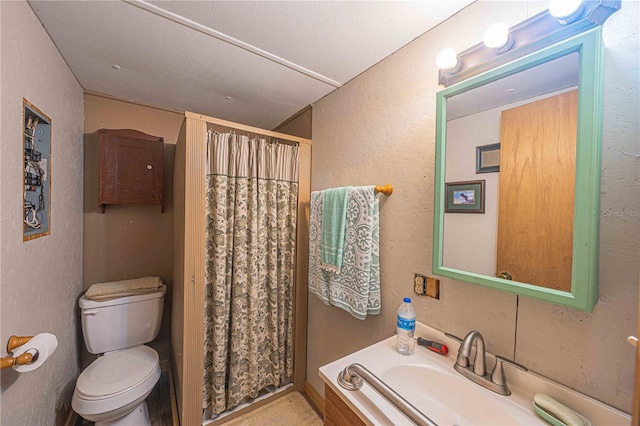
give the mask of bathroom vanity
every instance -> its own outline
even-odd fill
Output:
[[[328,384],[325,384],[325,405],[324,424],[328,426],[339,425],[363,426],[367,424],[356,413]]]
[[[508,396],[499,395],[469,380],[454,370],[459,342],[424,324],[416,323],[416,336],[446,344],[450,350],[445,357],[418,346],[414,354],[409,356],[400,355],[395,348],[395,335],[320,368],[320,375],[325,383],[325,398],[326,404],[325,425],[337,424],[396,425],[411,423],[403,414],[366,383],[360,390],[350,391],[342,388],[337,380],[339,373],[352,363],[359,363],[376,376],[438,425],[471,424],[520,425],[548,424],[534,411],[533,400],[535,393],[544,393],[569,407],[587,419],[594,425],[629,425],[631,418],[627,414],[534,373],[522,371],[505,364],[504,368],[507,382],[512,394]],[[495,356],[487,352],[487,364],[489,372],[495,361]]]

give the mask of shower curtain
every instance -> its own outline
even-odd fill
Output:
[[[269,386],[281,386],[291,379],[293,368],[293,312],[299,147],[276,142],[269,142],[263,137],[249,137],[232,133],[220,133],[209,131],[206,164],[207,183],[206,210],[207,219],[206,233],[205,328],[203,406],[218,414],[230,409],[250,398],[258,397],[260,391]]]

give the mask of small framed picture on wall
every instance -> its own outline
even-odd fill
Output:
[[[483,173],[499,172],[500,168],[500,142],[495,144],[492,144],[476,147],[476,174]]]
[[[480,213],[484,214],[485,210],[485,201],[484,197],[485,187],[485,180],[478,180],[476,181],[469,181],[445,183],[445,213]]]

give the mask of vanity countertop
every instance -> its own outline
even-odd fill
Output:
[[[549,395],[589,419],[593,425],[629,425],[631,419],[629,415],[580,393],[531,372],[524,372],[505,364],[505,372],[512,395],[507,397],[499,395],[478,385],[463,377],[453,369],[459,344],[439,331],[420,323],[416,323],[416,336],[446,344],[450,352],[445,356],[437,354],[417,345],[413,355],[407,356],[399,354],[395,348],[395,335],[389,338],[321,367],[319,373],[324,381],[365,423],[373,425],[406,424],[410,421],[367,384],[357,391],[346,391],[337,382],[337,376],[344,368],[353,363],[361,364],[434,421],[440,425],[463,424],[548,424],[535,413],[532,403],[534,395],[539,392]],[[487,365],[490,372],[494,362],[493,354],[487,353]]]

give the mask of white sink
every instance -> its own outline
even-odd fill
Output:
[[[395,348],[395,336],[391,337],[320,368],[320,376],[367,425],[408,425],[410,421],[367,384],[357,391],[344,390],[337,382],[337,376],[345,368],[353,363],[359,363],[379,378],[439,426],[466,425],[548,425],[534,411],[532,403],[535,393],[542,392],[570,407],[588,419],[595,425],[630,425],[630,416],[616,409],[531,372],[523,372],[505,364],[504,368],[508,385],[512,392],[511,396],[503,396],[486,389],[464,377],[453,369],[459,344],[433,328],[417,322],[415,335],[447,344],[450,353],[444,357],[417,345],[413,355],[407,356],[399,354]],[[487,353],[488,370],[493,366],[494,357]]]
[[[395,390],[400,390],[403,397],[421,411],[428,414],[431,419],[440,425],[516,425],[541,423],[540,419],[534,414],[517,404],[512,403],[508,397],[498,395],[484,389],[462,376],[454,370],[448,371],[434,366],[409,364],[391,367],[379,377],[389,386]]]

